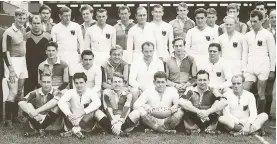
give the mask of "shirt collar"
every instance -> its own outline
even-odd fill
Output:
[[[171,55],[172,55],[173,58],[177,59],[175,55],[175,51],[173,51]],[[182,60],[186,58],[188,55],[186,52],[185,55],[183,59]]]
[[[45,96],[47,96],[42,92],[42,88],[39,89],[39,94]],[[48,92],[47,95],[50,93],[51,95],[53,93],[54,89],[52,86],[50,92]]]
[[[12,27],[12,29],[16,32],[19,30],[15,25],[13,22]]]
[[[57,57],[57,60],[55,64],[61,64],[61,60]],[[44,62],[44,64],[49,65],[50,65],[48,62],[48,57]]]
[[[95,25],[97,21],[93,19],[91,23],[90,22],[90,26],[94,25],[94,23]],[[85,22],[81,24],[83,27],[85,26]]]
[[[122,21],[120,20],[118,20],[117,23],[121,25],[123,25]],[[129,20],[129,24],[128,24],[129,26],[132,22],[133,23],[134,20],[130,19]]]
[[[196,86],[192,88],[192,91],[200,93],[199,92],[198,90],[199,90],[197,86]],[[208,87],[207,87],[204,92],[210,91]]]

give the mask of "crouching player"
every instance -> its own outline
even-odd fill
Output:
[[[185,131],[188,135],[195,130],[198,132],[202,131],[207,133],[214,134],[216,133],[215,128],[216,130],[217,123],[219,116],[217,113],[218,112],[224,109],[224,108],[227,104],[226,98],[223,97],[219,95],[215,96],[208,86],[209,82],[209,74],[207,71],[203,70],[199,70],[197,74],[196,75],[197,81],[196,79],[197,86],[195,87],[188,87],[185,93],[179,100],[179,105],[186,110],[185,113],[184,120],[184,124],[186,129]]]
[[[23,111],[28,120],[26,124],[25,126],[24,124],[24,136],[29,137],[29,136],[33,136],[37,134],[40,134],[40,136],[45,136],[45,129],[50,125],[55,122],[58,116],[59,109],[57,105],[57,103],[61,96],[62,95],[60,91],[52,87],[52,76],[48,73],[42,73],[40,83],[42,87],[33,91],[28,94],[23,98],[22,98],[18,104],[19,106]],[[29,131],[31,126],[31,131]]]
[[[157,132],[168,133],[177,132],[174,129],[180,122],[184,114],[184,113],[178,106],[178,102],[179,96],[176,88],[172,87],[166,87],[167,81],[167,76],[165,72],[159,71],[154,74],[154,86],[147,89],[141,95],[134,104],[134,109],[129,115],[126,120],[126,122],[122,126],[122,130],[129,126],[135,126],[138,122],[140,118],[145,125],[149,127],[153,130]]]
[[[101,127],[109,132],[111,131],[111,126],[110,122],[106,116],[99,108],[101,106],[101,102],[99,97],[98,96],[96,91],[91,89],[86,88],[87,77],[85,73],[83,72],[81,73],[75,73],[73,76],[73,81],[75,85],[75,89],[71,89],[65,92],[65,94],[61,98],[58,103],[58,105],[60,109],[66,117],[64,120],[65,122],[65,128],[66,132],[62,133],[61,134],[62,137],[67,137],[72,135],[72,134],[76,135],[76,136],[81,139],[85,137],[84,136],[81,131],[81,130],[86,131],[92,131],[94,127],[96,122],[98,122]]]
[[[223,114],[223,116],[219,117],[219,122],[226,126],[226,127],[232,131],[229,132],[235,136],[238,135],[247,135],[255,132],[261,128],[263,124],[267,121],[268,117],[267,113],[262,113],[258,115],[257,114],[256,103],[255,98],[253,94],[245,90],[243,90],[243,85],[245,78],[241,75],[235,75],[232,79],[232,86],[233,88],[232,92],[231,90],[224,94],[226,97],[228,102],[228,106],[224,109]],[[265,133],[261,131],[262,136]]]
[[[105,89],[103,92],[103,105],[107,116],[110,120],[111,121],[112,129],[113,134],[118,135],[121,133],[121,128],[122,124],[124,124],[126,118],[130,112],[131,103],[132,99],[132,95],[128,88],[124,86],[124,76],[119,73],[113,73],[113,76],[111,81],[112,87],[111,89]]]

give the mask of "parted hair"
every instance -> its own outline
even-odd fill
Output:
[[[40,13],[44,10],[49,10],[50,14],[51,14],[52,11],[50,7],[44,4],[40,7],[39,12]]]
[[[83,52],[81,54],[81,58],[85,57],[83,56],[86,55],[92,55],[94,59],[94,55],[92,51],[90,50],[83,50]]]
[[[196,17],[197,13],[198,14],[204,13],[205,17],[207,16],[207,11],[203,8],[200,8],[196,9],[194,13],[194,17]]]
[[[94,10],[93,7],[87,4],[83,5],[85,6],[82,6],[79,10],[81,14],[84,10],[89,10],[91,14],[92,12],[93,14]]]
[[[46,45],[46,49],[51,46],[55,47],[57,51],[58,49],[58,44],[57,43],[53,41],[49,41]]]
[[[232,3],[228,5],[227,8],[227,12],[231,9],[236,9],[239,13],[240,7],[237,3]]]
[[[124,82],[124,76],[121,74],[117,72],[114,72],[113,75],[113,77],[118,77],[122,79]],[[113,79],[112,80],[113,82]]]
[[[262,12],[261,12],[257,10],[253,10],[252,12],[251,10],[250,17],[252,18],[258,16],[259,21],[260,20],[263,20],[264,17],[263,16]]]
[[[69,7],[65,6],[61,7],[59,10],[59,14],[61,15],[65,12],[71,12],[72,11]]]
[[[80,78],[84,79],[85,82],[87,82],[87,75],[83,72],[79,73],[75,73],[73,76],[73,81],[75,81],[77,79],[82,79]]]
[[[110,51],[110,55],[112,55],[113,51],[118,50],[120,50],[121,54],[123,54],[123,49],[120,45],[116,45],[116,46],[111,48]]]
[[[177,41],[182,40],[184,45],[186,44],[186,40],[185,42],[184,38],[180,37],[176,37],[172,42],[173,46],[176,42]]]
[[[165,72],[161,71],[157,71],[154,75],[154,81],[158,78],[165,78],[167,81],[167,74]]]
[[[178,7],[188,8],[187,4],[185,2],[181,2],[181,4],[180,2],[176,8],[177,12],[178,11]]]
[[[207,74],[209,80],[209,73],[205,70],[199,70],[196,75],[196,78],[198,78],[198,75],[203,74]]]
[[[28,12],[26,10],[19,8],[15,10],[15,16],[18,16],[27,15]]]
[[[127,9],[130,14],[130,8],[128,6],[122,5],[124,6],[120,6],[118,9],[118,13],[120,13],[121,10],[123,10]]]

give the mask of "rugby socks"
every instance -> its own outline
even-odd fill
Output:
[[[12,102],[12,109],[11,107],[12,113],[12,120],[14,123],[17,119],[18,115],[19,107],[17,102]]]
[[[11,120],[12,115],[11,117],[12,114],[12,110],[11,112],[12,108],[11,109],[12,102],[6,101],[5,104],[5,120],[8,121],[6,120]]]
[[[99,121],[98,122],[101,127],[107,132],[111,133],[112,131],[111,130],[112,126],[111,123],[107,117],[106,116],[104,117]]]
[[[122,130],[123,131],[136,125],[135,124],[129,117],[127,117],[124,124],[123,123],[121,128]]]
[[[265,108],[265,99],[261,100],[258,100],[258,102],[257,109],[259,115],[261,113],[264,112]]]
[[[58,117],[59,116],[55,113],[51,111],[49,112],[48,113],[45,118],[42,124],[41,125],[41,129],[45,129],[46,128],[54,122]]]
[[[268,115],[269,116],[271,111],[271,107],[273,96],[271,93],[269,96],[268,94],[266,98],[265,111]]]

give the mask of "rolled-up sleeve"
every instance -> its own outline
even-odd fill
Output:
[[[87,114],[96,110],[99,109],[100,105],[101,107],[101,100],[100,99],[94,91],[93,92],[92,94],[91,92],[91,97],[90,98],[91,102],[88,107],[87,106],[84,110],[84,112]]]

